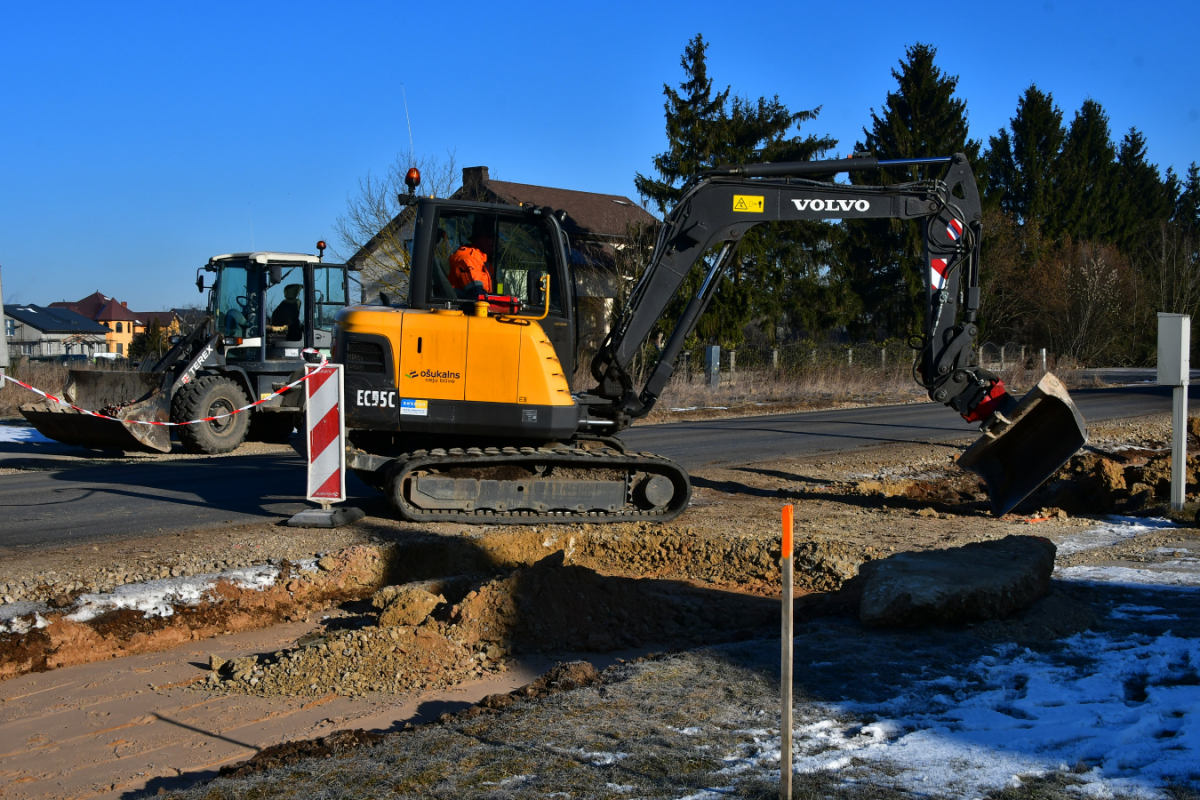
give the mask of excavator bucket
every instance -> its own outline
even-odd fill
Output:
[[[1000,516],[1006,514],[1050,477],[1088,441],[1085,422],[1062,383],[1048,372],[1031,391],[1016,405],[1011,414],[996,421],[985,434],[958,458],[959,467],[978,475],[986,484],[991,498],[993,515]]]
[[[166,422],[170,420],[172,374],[168,372],[112,372],[104,370],[71,370],[63,395],[68,402],[85,409],[116,417],[118,421],[94,417],[48,400],[20,407],[20,412],[40,433],[58,442],[90,448],[128,451],[171,452],[169,427],[130,423],[131,419]]]

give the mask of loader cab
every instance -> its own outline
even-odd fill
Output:
[[[217,274],[210,292],[208,311],[224,341],[226,362],[233,363],[280,361],[300,361],[302,349],[313,348],[329,354],[332,342],[333,321],[337,312],[346,305],[348,286],[347,268],[343,264],[324,263],[315,255],[255,252],[223,255],[212,258],[203,269]]]
[[[496,204],[424,199],[419,202],[415,226],[409,289],[409,307],[421,309],[459,309],[469,314],[483,293],[480,282],[455,267],[455,252],[469,247],[484,255],[486,293],[490,299],[490,313],[512,313],[537,317],[549,306],[549,314],[540,324],[553,344],[566,376],[573,375],[575,363],[575,332],[573,306],[563,232],[548,210]],[[541,279],[550,276],[549,296],[541,291]],[[481,277],[478,266],[475,278]]]

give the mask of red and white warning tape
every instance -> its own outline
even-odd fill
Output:
[[[268,396],[225,414],[216,415],[186,422],[167,422],[132,419],[124,419],[82,408],[16,379],[0,371],[0,385],[5,381],[16,384],[60,405],[66,406],[80,413],[97,418],[111,420],[127,424],[138,424],[171,427],[186,426],[228,418],[267,402],[273,398],[305,382],[317,372],[312,371],[295,381],[277,390]],[[320,368],[328,364],[327,359],[321,359]],[[309,353],[319,352],[313,349],[306,349],[302,352]]]

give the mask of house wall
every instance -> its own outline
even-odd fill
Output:
[[[47,357],[82,354],[91,355],[97,352],[105,352],[105,346],[98,335],[86,341],[79,341],[76,334],[47,334],[27,324],[15,320],[14,336],[6,337],[10,356],[17,357]]]

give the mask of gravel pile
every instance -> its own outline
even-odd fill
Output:
[[[333,693],[346,696],[358,696],[373,692],[392,693],[439,689],[508,669],[501,661],[502,650],[494,646],[480,645],[470,646],[447,635],[443,624],[430,620],[428,624],[417,627],[370,628],[333,634],[299,649],[277,652],[270,656],[249,656],[226,662],[215,656],[210,657],[211,672],[200,688],[210,692],[297,696],[323,696]]]

